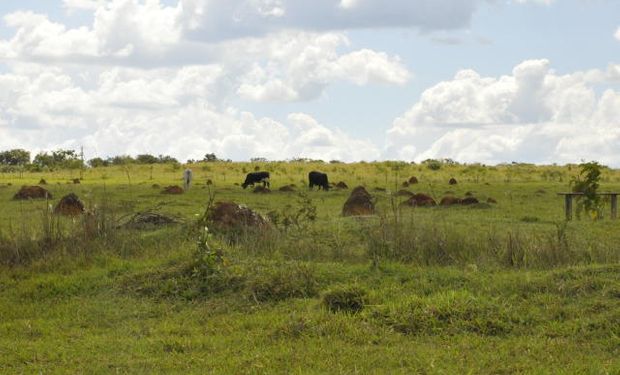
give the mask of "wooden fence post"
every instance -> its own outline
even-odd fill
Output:
[[[572,220],[572,195],[570,194],[566,194],[565,197],[565,208],[566,220],[568,221]]]

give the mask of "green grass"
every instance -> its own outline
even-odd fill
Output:
[[[102,168],[84,171],[82,185],[69,185],[64,182],[79,175],[79,170],[0,176],[0,373],[220,373],[224,374],[325,373],[359,374],[376,373],[563,373],[620,374],[620,221],[583,219],[564,224],[563,200],[554,193],[568,190],[568,179],[577,172],[575,168],[516,165],[494,167],[444,166],[437,172],[418,165],[364,164],[330,164],[270,163],[259,166],[272,172],[272,188],[295,183],[317,209],[317,221],[302,220],[298,225],[228,237],[216,233],[206,241],[221,254],[221,261],[204,269],[197,251],[198,230],[194,227],[213,193],[216,200],[234,200],[266,214],[292,215],[306,204],[296,193],[253,194],[236,186],[255,165],[216,163],[193,166],[196,184],[186,195],[165,196],[151,186],[178,184],[181,172],[169,166],[150,167]],[[307,192],[302,181],[310,169],[325,170],[333,182],[344,181],[351,187],[364,183],[377,199],[378,216],[358,219],[339,216],[348,191]],[[374,192],[375,186],[394,191],[413,174],[422,182],[408,189],[441,198],[448,190],[460,196],[471,190],[481,201],[493,196],[499,204],[469,207],[394,209],[403,198],[394,200],[387,192]],[[151,208],[183,219],[184,225],[157,230],[126,230],[110,224],[120,217]],[[109,216],[74,220],[47,215],[47,205],[74,191],[92,208],[105,209]],[[55,198],[50,202],[10,200],[21,184],[34,184],[44,177]],[[620,171],[605,170],[601,190],[620,190]],[[455,187],[446,183],[451,176],[460,181]],[[204,182],[209,178],[216,184],[208,190]],[[85,220],[94,220],[96,231]]]

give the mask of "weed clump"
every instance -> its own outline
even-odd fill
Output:
[[[319,284],[313,268],[303,264],[291,264],[289,265],[283,265],[267,267],[255,270],[254,277],[248,280],[247,284],[247,288],[252,298],[258,302],[280,301],[291,298],[308,298],[318,296]]]
[[[497,300],[477,297],[466,291],[449,291],[427,296],[413,296],[407,301],[374,310],[370,315],[384,324],[403,334],[420,335],[453,335],[465,332],[469,332],[487,336],[496,336],[506,334],[513,330],[513,322],[519,321],[506,306]]]
[[[328,310],[331,312],[342,312],[355,314],[361,311],[367,303],[367,292],[358,286],[340,286],[326,291],[322,296],[321,304]]]

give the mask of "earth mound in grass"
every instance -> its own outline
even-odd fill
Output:
[[[335,188],[343,190],[346,189],[348,189],[348,185],[345,182],[342,181],[338,182],[335,186]]]
[[[450,178],[449,183],[449,185],[457,185],[458,183],[456,179],[454,178]]]
[[[408,185],[410,185],[408,181],[404,181],[401,185],[401,187],[406,188],[410,186]]]
[[[47,185],[47,181],[46,180],[42,178],[42,180],[41,178],[38,184],[41,185]]]
[[[175,195],[182,194],[184,193],[184,189],[181,187],[177,185],[171,185],[173,186],[168,186],[163,189],[162,194],[168,194]]]
[[[271,190],[269,188],[262,186],[258,186],[253,189],[253,193],[262,194],[266,194],[271,193]]]
[[[137,213],[130,218],[123,226],[126,228],[135,229],[149,229],[178,224],[179,220],[173,217],[165,215],[160,213],[147,211],[148,212],[141,212]]]
[[[461,204],[464,205],[471,205],[480,203],[478,199],[472,196],[469,196],[462,199]]]
[[[76,179],[72,179],[72,183],[75,184],[80,184],[81,182],[82,181],[78,178],[74,178]]]
[[[490,196],[487,200],[487,203],[492,204],[496,204],[498,203],[497,200],[491,197]]]
[[[83,214],[85,211],[85,207],[83,203],[76,194],[70,193],[61,198],[61,199],[55,207],[53,212],[56,214],[68,216],[77,216]]]
[[[440,206],[449,206],[458,205],[462,203],[462,199],[452,196],[446,196],[442,198],[440,202]]]
[[[16,200],[40,199],[44,199],[46,198],[51,199],[52,195],[49,191],[39,186],[22,186],[18,192],[14,195],[13,199]]]
[[[415,176],[411,176],[413,177],[410,177],[408,181],[410,185],[411,184],[418,184],[418,182],[419,182],[417,177]]]
[[[372,197],[363,186],[359,186],[354,188],[349,197],[345,203],[343,207],[342,214],[344,216],[356,216],[373,215],[375,212],[375,206]]]
[[[292,186],[290,185],[286,185],[279,188],[280,193],[281,192],[294,192],[295,190],[296,189]]]
[[[407,200],[401,203],[401,206],[408,207],[427,207],[436,206],[436,203],[434,199],[428,195],[422,193],[418,193],[413,195]]]
[[[208,217],[209,221],[215,228],[225,230],[247,227],[255,227],[260,228],[269,226],[268,220],[258,213],[245,206],[229,201],[225,201],[223,202],[217,202],[210,212]]]

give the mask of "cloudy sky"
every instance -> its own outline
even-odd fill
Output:
[[[620,1],[614,0],[22,0],[0,2],[0,150],[20,147],[35,151],[83,147],[87,157],[147,153],[199,159],[209,152],[238,161],[260,156],[272,159],[303,157],[351,161],[360,160],[450,158],[464,162],[500,163],[514,161],[545,163],[596,160],[620,167]]]

